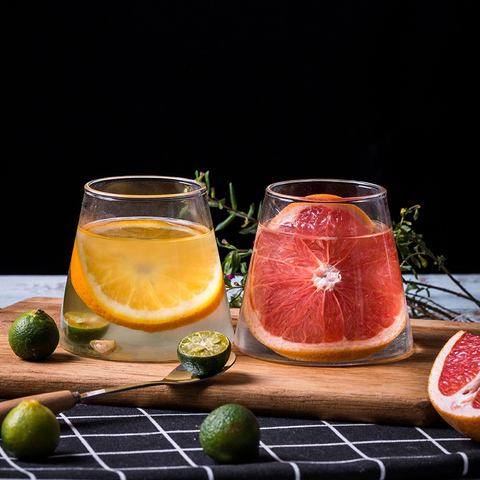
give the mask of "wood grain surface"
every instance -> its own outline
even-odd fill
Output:
[[[261,361],[244,355],[234,348],[238,355],[237,362],[229,371],[211,380],[192,385],[150,387],[92,399],[91,403],[197,411],[209,411],[224,403],[241,403],[257,414],[267,415],[414,425],[428,425],[440,420],[427,397],[428,376],[434,359],[445,342],[461,328],[480,335],[480,324],[412,319],[415,348],[410,357],[394,363],[353,367],[313,367],[286,365]],[[41,362],[28,362],[17,357],[10,348],[8,342],[8,329],[15,318],[26,311],[41,307],[58,322],[62,299],[35,296],[0,310],[0,398],[11,398],[60,390],[67,390],[83,392],[104,387],[136,383],[162,378],[178,364],[172,363],[132,363],[98,360],[73,355],[59,346],[49,358]],[[234,320],[239,312],[232,309]]]

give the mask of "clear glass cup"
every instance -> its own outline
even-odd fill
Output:
[[[206,187],[198,182],[182,178],[153,176],[97,178],[84,186],[84,195],[61,312],[61,345],[67,350],[76,354],[103,359],[138,362],[175,361],[178,342],[187,334],[201,330],[215,330],[223,333],[233,340],[233,330],[220,261],[207,199]]]
[[[410,354],[413,344],[404,291],[385,191],[383,187],[369,183],[344,180],[309,179],[277,183],[267,186],[235,335],[235,344],[243,353],[260,359],[286,363],[316,365],[355,365],[379,363],[401,359]]]

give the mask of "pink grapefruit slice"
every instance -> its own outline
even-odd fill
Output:
[[[262,343],[277,353],[292,359],[317,362],[354,360],[372,355],[380,351],[400,334],[407,321],[405,297],[392,230],[379,223],[374,223],[358,206],[328,201],[323,203],[292,203],[284,209],[265,226],[259,226],[243,306],[247,323],[252,334]],[[334,196],[322,196],[331,200]]]
[[[428,390],[429,397],[434,407],[443,419],[454,428],[472,439],[480,442],[480,336],[471,334],[461,329],[446,343],[436,358],[429,377]]]

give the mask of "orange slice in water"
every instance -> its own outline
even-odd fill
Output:
[[[72,257],[70,270],[72,283],[78,295],[93,312],[110,322],[130,328],[150,332],[169,330],[197,322],[215,311],[224,298],[223,276],[213,232],[190,224],[152,219],[133,220],[129,219],[94,224],[88,228],[78,230]]]
[[[374,222],[356,205],[334,202],[291,203],[265,226],[259,226],[248,279],[248,287],[243,306],[247,323],[252,334],[262,343],[277,353],[292,359],[310,361],[348,361],[366,357],[380,351],[400,334],[405,326],[407,315],[403,285],[392,230]],[[324,195],[315,198],[335,199],[340,197]]]
[[[428,391],[429,397],[434,407],[443,419],[454,428],[474,440],[480,442],[480,336],[471,334],[460,330],[447,342],[439,353],[432,367],[429,378]]]

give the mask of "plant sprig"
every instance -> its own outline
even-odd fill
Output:
[[[473,297],[445,266],[446,258],[442,255],[436,255],[427,246],[422,235],[416,232],[413,227],[420,214],[420,205],[415,206],[401,209],[399,222],[393,222],[393,229],[395,241],[400,260],[400,267],[405,288],[407,304],[411,315],[417,318],[452,319],[461,314],[439,304],[431,299],[430,290],[434,289],[471,301],[480,309],[480,300]],[[215,188],[211,186],[209,172],[203,172],[195,171],[196,180],[204,183],[207,188],[209,206],[226,212],[227,217],[215,226],[215,232],[223,230],[238,218],[242,220],[239,231],[240,235],[255,234],[257,229],[261,207],[261,203],[257,206],[252,202],[246,212],[239,209],[233,183],[229,183],[229,201],[225,198],[217,199]],[[230,294],[230,307],[240,307],[242,301],[248,267],[248,262],[252,252],[252,248],[244,249],[237,248],[225,239],[219,241],[217,237],[217,243],[220,248],[228,250],[222,262],[222,266],[226,287]],[[418,270],[429,267],[430,261],[459,288],[460,292],[446,288],[423,283],[418,280]],[[414,280],[405,276],[413,276]]]
[[[476,307],[480,307],[480,300],[473,297],[445,266],[446,259],[443,255],[437,256],[427,246],[422,235],[415,232],[413,228],[413,222],[418,220],[420,209],[419,204],[409,208],[402,208],[400,212],[400,219],[398,223],[393,223],[395,240],[398,252],[401,259],[400,267],[403,274],[410,274],[414,276],[415,280],[403,278],[406,286],[406,297],[412,316],[419,317],[452,319],[459,315],[459,312],[446,308],[431,300],[430,295],[430,289],[434,289],[463,298],[474,303]],[[429,259],[460,289],[460,293],[447,288],[426,284],[418,281],[418,268],[427,268]]]
[[[255,203],[251,203],[247,212],[239,210],[236,197],[235,191],[232,183],[229,184],[229,198],[230,204],[228,204],[226,198],[217,199],[216,195],[215,188],[211,186],[209,171],[205,172],[195,171],[195,179],[206,185],[209,205],[220,210],[224,210],[227,214],[226,218],[215,226],[215,232],[221,231],[233,222],[236,218],[240,218],[243,222],[240,226],[239,233],[243,235],[252,234],[256,234],[261,207],[261,201],[257,209]],[[240,249],[231,244],[225,239],[219,241],[217,237],[217,245],[221,248],[229,250],[222,262],[222,266],[226,288],[227,292],[231,292],[230,301],[230,307],[235,308],[239,308],[242,300],[248,266],[248,260],[252,253],[253,249]]]
[[[195,179],[205,184],[207,188],[208,202],[210,206],[221,210],[225,210],[228,214],[226,218],[215,227],[215,232],[223,229],[233,222],[237,218],[243,219],[243,224],[241,225],[239,233],[243,235],[251,233],[255,234],[261,209],[261,201],[257,210],[255,203],[251,203],[247,212],[240,211],[237,207],[237,201],[235,191],[232,183],[229,183],[229,193],[230,205],[227,204],[227,200],[225,198],[219,199],[216,196],[215,188],[210,185],[209,171],[203,172],[195,171]],[[257,214],[255,217],[255,211]]]

